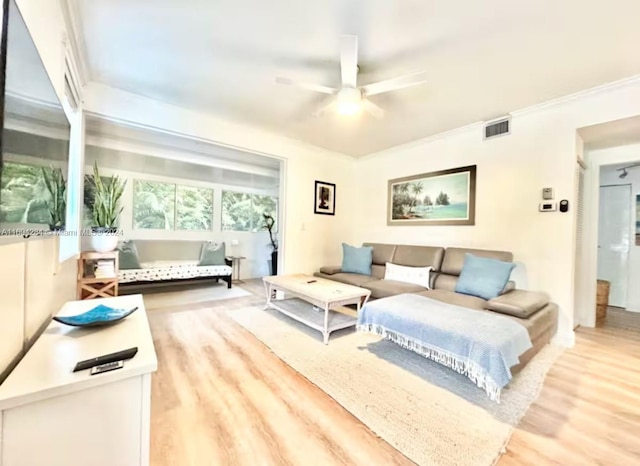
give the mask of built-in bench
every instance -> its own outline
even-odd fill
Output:
[[[156,288],[178,285],[200,284],[213,281],[217,282],[221,279],[227,283],[227,289],[232,287],[232,261],[225,257],[225,265],[214,265],[200,266],[199,261],[201,252],[204,241],[170,240],[133,240],[137,250],[141,268],[119,270],[119,287],[121,295],[136,292],[143,289]]]

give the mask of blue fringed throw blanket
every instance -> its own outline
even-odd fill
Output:
[[[510,367],[518,363],[520,355],[533,346],[525,327],[505,316],[495,315],[445,303],[415,294],[401,294],[367,303],[359,313],[357,326],[358,330],[382,336],[408,349],[448,367],[467,377],[485,391],[492,400],[499,402],[501,389],[507,385],[511,379]]]

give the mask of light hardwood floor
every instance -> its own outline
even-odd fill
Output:
[[[251,297],[177,305],[173,299],[166,308],[156,301],[148,310],[160,367],[153,378],[151,456],[153,466],[318,465],[407,465],[414,464],[377,436],[322,391],[284,363],[248,332],[225,315],[226,310],[263,302],[261,281],[250,281],[241,286],[255,294]],[[500,465],[540,465],[551,464],[574,465],[640,465],[640,344],[640,316],[611,310],[604,329],[578,329],[576,346],[564,354],[549,372],[543,390],[514,433]],[[184,292],[184,302],[189,303],[188,292]]]

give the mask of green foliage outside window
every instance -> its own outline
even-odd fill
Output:
[[[15,223],[50,224],[50,213],[47,203],[52,199],[43,178],[43,171],[53,176],[52,168],[13,162],[4,162],[0,184],[2,202],[0,206],[0,222]]]
[[[176,185],[172,184],[140,180],[135,180],[134,184],[133,203],[133,229],[158,229],[173,230],[175,219]]]
[[[176,212],[177,210],[176,226],[176,230],[207,231],[212,229],[213,199],[213,193],[212,189],[183,186],[178,185],[176,195]]]
[[[134,184],[133,205],[133,229],[154,229],[200,231],[212,231],[213,207],[213,189],[178,185],[153,181],[135,180]]]
[[[271,215],[275,219],[277,219],[277,199],[271,196],[259,195],[229,191],[222,191],[222,231],[244,231],[255,232],[263,230],[264,221],[263,214]]]

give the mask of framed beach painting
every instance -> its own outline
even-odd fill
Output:
[[[335,215],[335,204],[336,184],[325,182],[315,180],[314,214]]]
[[[469,166],[394,179],[388,181],[387,225],[475,225],[475,207],[476,165]]]

